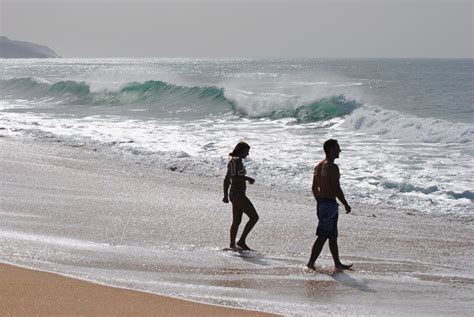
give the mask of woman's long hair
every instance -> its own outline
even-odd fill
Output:
[[[245,142],[241,141],[235,146],[234,150],[230,153],[229,152],[229,156],[234,157],[239,157],[243,154],[245,150],[250,149],[250,146]]]

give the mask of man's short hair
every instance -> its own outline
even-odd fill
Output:
[[[338,141],[334,139],[330,139],[326,141],[325,142],[323,146],[324,151],[326,155],[328,155],[331,149],[337,145],[338,143]]]

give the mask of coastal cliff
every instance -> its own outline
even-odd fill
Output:
[[[5,36],[0,36],[0,58],[56,58],[61,57],[48,47],[28,42],[20,41],[14,41]]]

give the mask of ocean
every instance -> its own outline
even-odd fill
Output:
[[[308,59],[40,59],[36,60],[0,60],[0,262],[42,270],[103,284],[161,294],[195,301],[294,316],[375,315],[471,316],[474,290],[473,240],[474,198],[474,137],[474,60]],[[316,218],[315,203],[310,190],[315,164],[324,158],[322,143],[331,137],[340,141],[341,186],[354,211],[348,215],[340,211],[338,240],[342,263],[354,263],[352,271],[334,272],[332,260],[326,246],[316,264],[316,273],[305,268],[315,237]],[[251,144],[250,155],[245,162],[248,174],[257,180],[246,189],[261,218],[246,241],[256,252],[227,252],[232,207],[222,202],[222,184],[230,152],[241,139]]]
[[[326,139],[333,138],[339,140],[342,151],[339,161],[342,187],[349,200],[391,208],[395,214],[399,208],[411,209],[416,213],[472,219],[474,212],[473,162],[474,152],[474,60],[376,59],[157,59],[58,59],[0,60],[0,133],[8,136],[58,142],[95,149],[106,155],[134,162],[145,167],[150,166],[202,176],[220,177],[224,175],[229,153],[237,142],[244,140],[251,145],[250,155],[246,162],[247,170],[258,182],[281,190],[306,192],[310,190],[314,165],[325,156],[321,146]]]

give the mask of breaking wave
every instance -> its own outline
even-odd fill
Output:
[[[67,106],[119,106],[132,109],[138,108],[142,109],[176,114],[189,112],[205,116],[214,115],[232,112],[237,116],[252,118],[268,118],[272,119],[293,118],[299,123],[317,122],[347,115],[360,105],[355,101],[347,99],[344,95],[326,97],[310,100],[305,100],[298,96],[288,96],[280,94],[258,93],[251,93],[239,91],[227,91],[223,88],[212,86],[182,86],[160,81],[133,82],[125,84],[115,91],[105,90],[94,92],[86,82],[70,81],[62,81],[51,83],[33,78],[16,78],[7,80],[0,80],[0,98],[5,99],[22,99],[38,101],[44,100],[48,102],[55,101]]]
[[[439,119],[431,118],[422,118],[374,106],[365,106],[357,109],[344,121],[343,126],[355,131],[359,131],[368,134],[377,135],[384,138],[395,139],[405,142],[442,143],[472,143],[474,139],[474,125],[465,123],[455,123]]]

